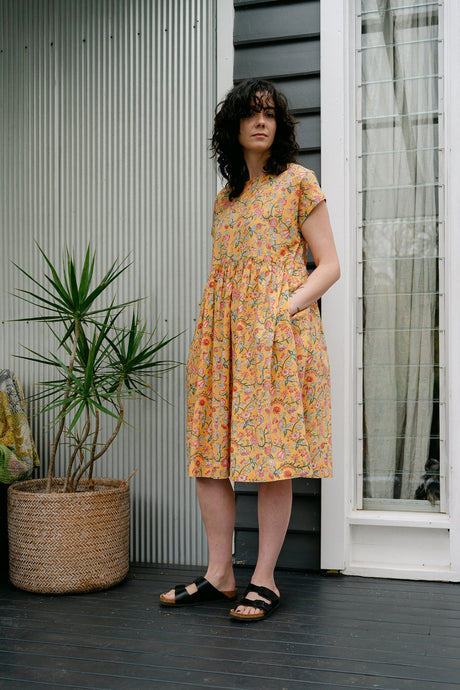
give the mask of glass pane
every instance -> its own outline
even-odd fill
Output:
[[[389,151],[398,157],[394,163],[396,167],[398,159],[403,165],[406,160],[408,164],[411,159],[411,155],[414,151],[427,153],[434,157],[438,144],[438,137],[437,118],[431,114],[427,116],[409,117],[401,118],[398,124],[393,118],[378,122],[369,121],[364,123],[362,144],[364,155]],[[425,169],[421,166],[422,161],[417,159],[417,168],[423,176]],[[376,162],[373,174],[378,172]],[[413,168],[411,168],[413,180]]]
[[[363,97],[363,118],[381,119],[385,116],[400,115],[399,111],[395,106],[395,83],[390,81],[366,83],[362,86]],[[430,76],[412,80],[406,80],[404,87],[405,109],[407,113],[415,113],[420,111],[429,113],[434,112],[437,116],[437,77]],[[419,94],[422,89],[422,98]]]
[[[439,249],[438,96],[438,3],[403,0],[362,0],[361,93],[362,170],[361,215],[361,287],[359,332],[361,336],[362,430],[360,441],[363,454],[363,507],[373,507],[376,500],[382,509],[405,510],[439,510],[440,414],[439,387]]]
[[[413,12],[416,8],[420,13],[420,10],[428,5],[437,5],[438,3],[427,0],[391,0],[391,3],[386,0],[361,0],[361,11],[363,15],[370,13],[374,14],[387,11],[393,11],[398,17],[399,13],[408,11]]]
[[[381,377],[389,377],[395,374],[395,367],[433,367],[433,355],[431,350],[427,350],[420,353],[419,360],[414,364],[407,364],[411,343],[411,331],[408,327],[406,334],[405,343],[401,336],[399,340],[399,349],[395,350],[395,332],[379,329],[372,331],[367,331],[366,336],[367,350],[363,353],[364,359],[363,366],[368,372],[371,366],[379,369],[378,375]],[[433,334],[435,352],[438,350],[438,338],[439,334],[437,329],[434,329]],[[370,399],[372,402],[372,391],[369,391],[366,401],[366,407]],[[383,399],[380,392],[377,399]],[[436,371],[438,365],[435,362],[434,366]],[[374,412],[377,416],[378,412],[376,408]],[[390,399],[396,399],[394,395]],[[366,307],[370,309],[373,307]]]
[[[412,150],[414,151],[403,150],[395,152],[373,151],[369,149],[369,145],[377,146],[378,142],[374,130],[373,136],[368,137],[366,131],[364,135],[366,139],[364,143],[368,146],[363,156],[363,173],[364,179],[368,179],[372,173],[372,181],[375,187],[383,187],[388,185],[388,170],[394,171],[391,176],[398,175],[398,182],[400,186],[406,186],[411,184],[413,179],[412,171],[416,162],[425,171],[428,165],[433,166],[433,160],[437,169],[438,165],[438,152],[437,148],[429,148],[425,150]],[[431,127],[435,124],[432,120]]]

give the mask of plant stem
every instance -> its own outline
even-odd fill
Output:
[[[71,492],[73,484],[71,480],[71,471],[75,460],[77,456],[81,450],[89,435],[91,426],[90,421],[89,405],[87,403],[86,408],[86,417],[87,417],[81,440],[79,442],[75,447],[71,457],[69,461],[66,477],[63,489],[63,493]],[[80,464],[81,467],[81,461]]]
[[[90,459],[83,468],[79,471],[75,481],[74,490],[76,490],[79,482],[85,472],[94,465],[95,461],[101,457],[105,453],[116,437],[122,425],[124,416],[124,409],[121,396],[121,392],[123,385],[123,381],[120,381],[117,391],[117,400],[119,415],[114,431],[97,455],[94,453],[95,449],[95,445],[93,444],[92,454]]]
[[[73,490],[76,491],[79,482],[83,474],[89,466],[88,479],[92,479],[92,472],[94,461],[95,448],[97,443],[98,438],[100,429],[100,417],[99,412],[96,407],[96,409],[94,412],[95,422],[95,430],[93,434],[93,439],[90,457],[90,459],[86,465],[81,462],[78,468],[74,472],[72,478],[72,482]]]
[[[90,480],[93,477],[94,459],[97,443],[100,427],[100,423],[99,412],[96,408],[95,414],[96,422],[96,428],[95,433],[93,439],[93,443],[92,445],[90,459],[91,457],[91,464],[89,468],[88,477]]]
[[[62,418],[55,438],[52,446],[47,480],[46,493],[51,493],[51,488],[55,462],[59,441],[64,429],[65,423],[65,414],[69,403],[67,402],[70,394],[71,384],[71,376],[69,375],[67,379],[67,388],[64,397],[64,403],[61,412]],[[80,321],[75,321],[75,332],[73,346],[68,370],[73,371],[80,332]]]

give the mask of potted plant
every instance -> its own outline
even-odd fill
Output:
[[[134,397],[153,398],[152,379],[176,366],[175,361],[158,359],[161,352],[176,336],[155,341],[155,329],[149,333],[136,311],[128,317],[127,308],[137,304],[139,299],[116,303],[113,297],[103,303],[108,291],[129,266],[126,260],[114,262],[100,280],[94,281],[95,254],[88,247],[80,273],[72,255],[67,251],[60,271],[37,244],[48,270],[42,282],[14,264],[32,284],[31,290],[20,290],[18,296],[36,308],[38,315],[18,320],[45,323],[57,345],[56,352],[40,353],[31,348],[21,357],[53,369],[52,379],[40,382],[39,392],[32,397],[41,412],[51,413],[55,430],[50,452],[47,478],[16,483],[8,489],[8,517],[10,556],[10,578],[13,584],[28,591],[59,593],[104,589],[121,581],[127,575],[129,564],[129,487],[127,481],[93,477],[95,464],[111,447],[125,420],[125,400]],[[65,476],[55,478],[56,461],[60,453],[64,456]]]

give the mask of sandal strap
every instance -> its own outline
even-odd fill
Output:
[[[272,604],[277,602],[279,600],[279,596],[274,592],[268,588],[250,583],[246,589],[243,596],[245,597],[250,592],[254,592],[265,598],[269,600]]]
[[[199,577],[192,582],[196,585],[197,589],[194,593],[190,594],[188,592],[185,585],[178,585],[174,588],[175,594],[174,604],[190,604],[201,599],[203,595],[210,600],[223,599],[227,596],[217,589],[208,581],[203,577]]]
[[[200,592],[204,590],[208,590],[209,591],[214,590],[215,592],[219,592],[211,583],[202,576],[200,576],[193,581],[193,584],[195,584],[197,588],[197,592]]]
[[[265,601],[257,599],[254,600],[244,597],[238,601],[234,608],[236,609],[240,606],[244,606],[263,610],[267,612],[272,609],[273,603],[269,603]]]

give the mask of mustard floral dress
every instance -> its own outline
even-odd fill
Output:
[[[317,303],[290,318],[289,302],[290,294],[306,280],[306,244],[300,229],[307,216],[324,197],[313,172],[293,163],[285,172],[277,176],[266,174],[248,181],[239,197],[230,202],[228,186],[218,194],[214,207],[212,263],[187,364],[187,448],[190,476],[225,478],[243,482],[265,482],[297,477],[327,477],[332,475],[331,458],[330,392],[328,357]]]

